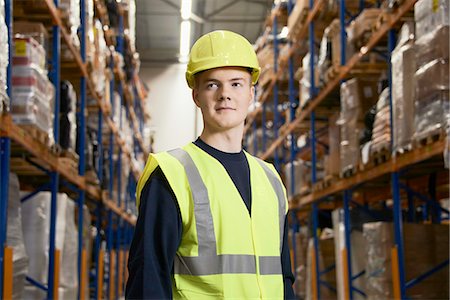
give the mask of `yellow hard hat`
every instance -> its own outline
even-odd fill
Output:
[[[248,68],[252,70],[252,85],[257,83],[260,73],[260,68],[256,54],[252,46],[247,39],[240,35],[230,31],[218,30],[206,34],[199,38],[192,46],[187,67],[186,76],[187,83],[190,88],[194,88],[194,75],[199,72],[214,68],[230,66],[235,66]]]

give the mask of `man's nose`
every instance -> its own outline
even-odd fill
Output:
[[[224,85],[222,85],[219,90],[219,100],[231,100],[230,94],[229,92],[229,88]]]

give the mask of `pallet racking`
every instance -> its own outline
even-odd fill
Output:
[[[275,4],[265,24],[273,30],[266,30],[256,49],[260,49],[267,43],[272,32],[274,59],[274,73],[260,95],[254,110],[249,114],[245,128],[246,133],[245,146],[256,154],[260,150],[256,141],[253,145],[249,144],[248,136],[256,131],[258,126],[262,126],[262,153],[261,158],[273,161],[277,170],[281,171],[281,165],[288,162],[292,163],[302,149],[296,148],[295,137],[302,133],[309,132],[309,153],[312,165],[311,172],[312,187],[310,191],[295,194],[295,184],[291,184],[290,213],[291,230],[298,233],[300,221],[304,221],[305,213],[310,215],[310,225],[314,242],[312,257],[312,298],[320,299],[320,286],[332,289],[320,276],[334,268],[332,267],[320,270],[318,260],[319,253],[318,234],[319,213],[322,208],[333,209],[342,207],[344,211],[345,246],[340,254],[344,263],[343,270],[345,297],[352,300],[356,294],[365,295],[364,291],[357,288],[352,282],[364,273],[352,274],[350,235],[351,225],[350,212],[351,208],[365,210],[371,203],[392,197],[393,225],[395,240],[392,250],[393,293],[396,299],[407,299],[407,289],[422,281],[449,264],[448,259],[415,278],[408,278],[405,269],[405,256],[403,228],[405,220],[410,222],[414,220],[415,209],[418,204],[415,199],[423,203],[424,218],[428,219],[431,214],[432,223],[441,223],[443,219],[448,219],[449,210],[438,205],[437,184],[444,185],[444,192],[440,192],[441,196],[448,197],[448,172],[444,164],[444,155],[448,155],[448,138],[444,134],[404,153],[394,153],[372,167],[361,170],[356,169],[350,176],[335,178],[330,182],[317,181],[317,149],[318,119],[328,119],[327,115],[321,112],[326,106],[327,100],[342,83],[352,77],[352,72],[361,60],[368,56],[375,47],[381,43],[387,43],[386,57],[388,68],[391,145],[393,140],[392,77],[390,58],[395,45],[396,27],[412,9],[417,0],[390,1],[397,5],[384,12],[376,29],[352,57],[346,57],[346,37],[345,26],[362,12],[366,4],[380,6],[382,1],[361,1],[337,0],[339,7],[341,65],[336,72],[336,76],[327,82],[322,88],[318,88],[315,79],[314,46],[317,38],[315,27],[320,21],[316,20],[325,5],[325,0],[309,0],[309,9],[299,30],[289,34],[287,42],[280,50],[277,35],[279,31],[277,20],[280,16],[281,6]],[[294,59],[303,43],[307,43],[310,55],[310,70],[311,85],[309,91],[312,99],[304,106],[298,108],[297,91],[294,86]],[[288,110],[285,117],[280,116],[279,107],[279,86],[282,82],[282,76],[288,73]],[[266,147],[267,131],[265,124],[268,120],[267,109],[268,105],[273,105],[273,114],[268,116],[273,123],[274,141]],[[302,185],[291,166],[290,182]],[[350,14],[345,7],[351,3],[359,12],[355,15]],[[288,14],[292,12],[294,4],[292,0],[287,2]],[[289,155],[279,156],[279,150],[284,152],[289,148]],[[293,240],[294,266],[296,259],[295,240]],[[407,220],[401,215],[404,211],[408,214]],[[282,57],[279,53],[287,53]]]
[[[11,149],[22,152],[28,171],[32,169],[35,176],[40,179],[28,185],[34,190],[21,201],[29,200],[40,191],[51,191],[51,201],[49,259],[47,285],[37,282],[31,278],[26,278],[29,282],[46,291],[48,299],[58,298],[59,257],[60,253],[55,247],[57,195],[58,191],[66,191],[77,197],[78,215],[78,285],[78,298],[83,299],[88,288],[96,298],[118,298],[123,295],[126,270],[126,259],[136,219],[129,206],[135,201],[134,187],[141,172],[131,162],[131,170],[124,199],[122,199],[121,180],[122,155],[130,162],[139,154],[145,159],[150,149],[146,149],[143,139],[144,122],[150,118],[144,102],[147,95],[137,74],[127,83],[123,69],[114,65],[114,58],[110,57],[110,100],[96,92],[94,81],[89,73],[86,58],[86,0],[80,0],[80,48],[76,46],[70,36],[58,6],[59,0],[43,0],[36,11],[24,2],[5,0],[5,22],[8,28],[9,61],[7,81],[7,93],[11,100],[12,42],[13,17],[21,18],[20,12],[25,11],[28,18],[52,25],[52,51],[50,77],[55,87],[55,100],[53,129],[56,145],[59,137],[59,116],[60,82],[62,77],[79,82],[79,90],[78,111],[98,114],[98,144],[100,153],[108,146],[109,174],[109,186],[105,189],[90,184],[86,177],[86,159],[84,150],[86,138],[86,113],[78,113],[79,163],[76,169],[60,157],[56,147],[50,148],[28,131],[14,123],[9,113],[3,113],[0,117],[0,182],[0,212],[2,221],[0,235],[0,270],[6,270],[0,273],[0,295],[7,299],[11,292],[12,272],[6,272],[12,265],[11,249],[6,244],[8,189],[9,171],[16,171],[20,176],[20,170],[11,165]],[[94,244],[94,257],[95,270],[92,275],[87,268],[87,255],[83,241],[83,207],[86,203],[93,213],[97,232]],[[120,115],[125,114],[132,124],[133,136],[133,145],[130,150],[121,133],[122,117],[118,125],[111,119],[115,109],[120,109]],[[119,8],[119,26],[117,34],[117,51],[124,55],[124,10]],[[63,61],[61,57],[61,40],[65,43],[73,57],[73,61]],[[96,11],[106,28],[105,13],[101,1],[95,0]],[[103,183],[103,154],[98,161],[98,182]],[[113,97],[114,90],[119,93],[121,104],[119,108],[114,108]],[[113,178],[118,175],[118,188],[116,200],[113,193]],[[87,96],[96,100],[97,105],[91,108],[87,106]],[[103,125],[109,128],[109,136],[103,137]],[[92,287],[85,286],[86,276],[90,276]],[[117,168],[114,168],[113,156],[117,155]],[[103,284],[107,284],[107,295],[103,295]],[[106,241],[106,251],[101,247],[102,241]],[[109,256],[108,265],[103,262]],[[108,37],[111,38],[111,33],[108,29]],[[112,42],[108,39],[110,47]],[[101,234],[105,231],[105,237]]]

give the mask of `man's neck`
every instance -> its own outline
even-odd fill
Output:
[[[242,142],[243,134],[242,130],[238,130],[230,132],[208,132],[207,130],[203,130],[202,134],[200,136],[201,140],[212,147],[224,152],[231,153],[239,153],[242,149]]]

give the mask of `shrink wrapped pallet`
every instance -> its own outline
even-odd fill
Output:
[[[18,124],[29,125],[38,129],[47,136],[48,145],[52,145],[54,141],[53,132],[53,126],[54,88],[47,76],[45,57],[45,49],[31,37],[15,37],[14,41],[12,77],[12,97],[13,99],[11,108],[13,121]]]
[[[301,226],[298,232],[290,231],[289,234],[289,240],[291,252],[295,250],[295,260],[294,257],[294,252],[292,252],[291,257],[291,264],[293,265],[295,276],[295,280],[293,288],[295,295],[301,299],[304,299],[306,295],[307,262],[308,236],[308,228]],[[294,235],[294,242],[292,239],[292,235]],[[293,242],[295,243],[295,248],[292,243]]]
[[[13,50],[12,57],[14,67],[26,67],[35,69],[44,75],[48,74],[47,73],[46,68],[46,53],[44,48],[34,38],[30,37],[22,36],[19,35],[14,37],[13,42]]]
[[[27,276],[45,285],[47,284],[47,279],[49,259],[48,255],[49,247],[50,214],[51,196],[51,192],[40,192],[30,199],[22,203],[22,224],[26,251],[29,258],[29,267]],[[72,200],[65,194],[57,194],[56,230],[55,247],[61,252],[60,263],[64,262],[62,259],[66,251],[71,249],[65,249],[67,240],[67,248],[74,242],[67,239],[77,238],[77,235],[73,236],[66,236],[66,232],[67,220],[66,216],[67,210],[67,203]],[[45,298],[46,292],[27,282],[24,292],[24,299],[41,299]],[[71,279],[71,285],[75,284],[75,290],[69,295],[76,295],[77,277]],[[70,257],[66,255],[65,260],[77,261],[77,256],[75,255]],[[21,192],[21,198],[29,193]],[[67,270],[67,272],[73,273],[75,270]],[[60,295],[60,299],[64,299],[64,295]],[[60,272],[66,272],[62,268]]]
[[[414,87],[414,75],[416,67],[414,40],[414,23],[410,22],[406,22],[402,27],[399,36],[399,40],[391,56],[392,72],[392,93],[393,123],[393,149],[394,153],[410,148],[411,142],[414,131]]]
[[[345,294],[345,290],[344,267],[344,254],[343,250],[347,249],[346,244],[344,214],[343,209],[337,209],[332,212],[332,216],[334,235],[335,257],[336,263],[336,267],[335,269],[337,281],[336,288],[337,286],[337,299],[343,300],[346,299]],[[365,242],[363,234],[360,230],[351,230],[350,238],[351,252],[351,260],[352,274],[353,276],[364,271],[366,264],[366,252],[364,247],[361,247]],[[365,282],[364,277],[361,276],[353,281],[352,285],[360,290],[365,291]],[[353,299],[365,299],[359,293],[353,293]]]
[[[59,299],[74,299],[77,297],[78,279],[78,263],[77,259],[78,255],[78,229],[75,223],[75,203],[70,200],[65,202],[66,208],[64,218],[65,218],[64,239],[64,246],[61,252],[61,266],[59,292]]]
[[[414,18],[416,25],[416,35],[418,39],[425,35],[436,28],[443,25],[450,26],[450,9],[449,11],[450,4],[448,0],[420,0],[415,3],[414,9]]]
[[[286,184],[286,187],[288,198],[290,198],[300,193],[307,188],[311,187],[311,165],[307,162],[300,159],[298,160],[294,160],[293,163],[289,162],[285,164],[284,171],[284,176]],[[294,175],[294,182],[292,182],[291,170],[294,169],[293,173]],[[292,189],[292,184],[294,186]]]
[[[258,128],[257,130],[253,132],[249,135],[247,143],[247,147],[248,151],[254,155],[259,156],[263,155],[263,146],[267,147],[272,143],[274,139],[273,130],[272,128],[266,128],[265,131],[265,140],[264,142],[263,136],[263,132],[262,128]],[[255,151],[255,142],[257,147],[257,151]]]
[[[14,36],[30,37],[34,39],[38,43],[42,46],[44,50],[48,50],[48,41],[49,37],[46,29],[42,23],[37,22],[19,21],[15,21],[13,28],[14,32]]]
[[[328,137],[328,155],[324,162],[324,167],[325,177],[329,176],[334,177],[339,176],[340,168],[340,128],[337,123],[339,118],[339,113],[335,113],[329,118]]]
[[[105,39],[102,25],[99,20],[95,20],[93,28],[93,37],[92,66],[91,77],[95,86],[95,89],[98,94],[103,96],[105,94],[106,80],[107,82],[106,73],[106,65],[107,57],[109,54],[109,49],[106,43]]]
[[[0,49],[5,49],[0,52],[0,114],[3,110],[7,110],[9,106],[9,101],[6,92],[7,86],[6,81],[7,83],[7,67],[9,63],[8,37],[8,30],[4,20],[5,20],[4,0],[0,0]]]
[[[311,93],[310,89],[311,87],[311,69],[310,64],[311,56],[309,52],[305,55],[305,56],[302,61],[302,76],[299,83],[300,84],[299,99],[300,103],[300,107],[304,107],[311,99]],[[318,87],[318,76],[315,75],[319,73],[315,73],[314,76],[315,76],[314,81],[315,79],[315,86]],[[316,54],[314,57],[314,63],[316,64],[318,60],[318,56]]]
[[[331,236],[323,237],[319,238],[319,252],[317,256],[319,266],[319,270],[323,270],[329,268],[335,264],[335,257],[334,238],[331,234]],[[314,248],[314,241],[311,237],[308,244],[307,265],[306,299],[310,300],[316,298],[313,296],[312,285],[312,255]],[[330,286],[334,288],[336,287],[336,273],[331,271],[321,275],[320,279],[325,282]],[[319,285],[320,291],[321,299],[336,299],[336,294],[322,284]]]
[[[405,264],[405,281],[407,282],[430,270],[446,260],[448,260],[449,246],[449,226],[437,224],[421,224],[403,223],[404,262]],[[395,242],[393,227],[393,223],[381,222],[372,222],[363,225],[363,232],[366,242],[367,261],[365,277],[366,277],[366,292],[368,300],[375,299],[389,299],[394,298],[393,290],[392,263],[391,251]],[[448,265],[417,284],[407,289],[407,297],[414,299],[449,299],[449,270]]]
[[[13,288],[12,299],[23,299],[23,291],[25,284],[25,278],[28,271],[28,257],[25,248],[22,226],[22,214],[20,200],[20,194],[19,181],[16,174],[10,173],[9,180],[8,206],[7,215],[7,236],[6,245],[12,248],[13,252]]]
[[[417,40],[415,49],[417,65],[417,69],[415,73],[415,114],[414,127],[415,131],[414,136],[414,140],[420,140],[428,136],[440,132],[448,126],[449,116],[449,49],[448,45],[449,41],[449,26],[441,26]]]
[[[375,120],[373,125],[372,138],[371,148],[371,152],[376,152],[385,149],[390,150],[391,135],[390,120],[389,92],[389,88],[385,88],[380,95],[379,99],[376,106],[376,111]]]
[[[264,86],[269,83],[273,76],[274,72],[274,51],[273,46],[270,42],[270,44],[266,44],[257,54],[258,61],[261,68],[261,74],[259,80],[259,84],[260,86]]]
[[[67,81],[61,81],[60,88],[61,93],[60,102],[60,120],[59,143],[62,149],[75,151],[77,133],[76,114],[76,94],[71,83]]]
[[[360,157],[360,139],[364,133],[364,118],[365,114],[378,99],[377,90],[377,81],[368,79],[358,79],[354,78],[345,82],[341,86],[341,113],[338,123],[341,129],[340,160],[341,176],[350,170],[354,170],[359,165]]]

